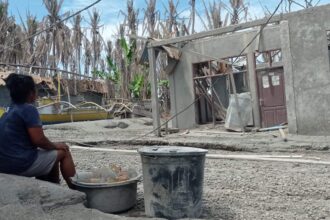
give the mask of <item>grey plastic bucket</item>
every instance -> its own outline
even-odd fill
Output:
[[[204,172],[205,156],[207,150],[197,148],[183,147],[145,147],[137,151],[140,153],[142,161],[143,171],[144,198],[146,215],[150,217],[158,217],[171,219],[184,218],[198,218],[202,212],[202,202],[203,186]]]

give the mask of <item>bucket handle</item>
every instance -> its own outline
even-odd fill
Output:
[[[158,157],[156,156],[143,155],[143,157],[150,159],[158,159]]]
[[[141,174],[136,177],[132,179],[130,179],[130,181],[134,181],[141,182],[142,176],[142,174]]]

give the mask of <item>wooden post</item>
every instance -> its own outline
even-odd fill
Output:
[[[60,72],[57,72],[57,78],[58,84],[58,88],[56,89],[58,89],[57,93],[58,91],[58,97],[57,95],[58,100],[56,101],[60,102],[61,100],[61,84],[60,79],[61,81],[60,76]],[[54,76],[56,74],[56,70],[55,72]]]
[[[72,104],[71,101],[70,93],[69,86],[70,85],[67,85],[66,89],[67,91],[68,101],[71,105]],[[70,113],[70,118],[72,124],[73,120],[72,109],[69,109]]]
[[[212,106],[211,104],[212,112],[212,116],[213,128],[215,128],[216,121],[215,110],[215,105],[214,100],[215,102],[214,97],[215,93],[213,88],[213,84],[211,84],[211,100]]]
[[[151,82],[151,86],[152,104],[152,108],[153,124],[153,128],[154,126],[156,136],[160,137],[161,135],[161,131],[160,116],[159,109],[158,90],[158,83],[156,71],[156,65],[155,48],[148,48],[149,64],[149,74]]]
[[[252,102],[253,114],[254,122],[254,126],[260,128],[261,126],[259,103],[258,99],[257,82],[255,64],[255,57],[253,52],[249,52],[247,55],[248,69],[248,78],[249,84],[248,82],[250,92],[251,94]]]

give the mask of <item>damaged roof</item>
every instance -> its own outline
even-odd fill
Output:
[[[172,46],[160,46],[159,49],[165,52],[166,52],[169,57],[170,58],[174,60],[180,60],[182,53],[179,48]],[[139,59],[139,63],[143,65],[147,64],[149,63],[148,48],[148,43],[151,41],[161,41],[158,39],[150,39],[150,41],[149,41],[145,44],[140,57]],[[156,50],[156,58],[158,55],[159,51]]]
[[[109,87],[108,83],[103,80],[91,81],[93,80],[77,80],[77,91],[80,93],[89,92],[93,92],[101,94],[108,94],[109,92]],[[57,87],[52,77],[45,77],[34,74],[30,74],[30,75],[33,79],[36,85],[41,85],[46,86],[51,90],[56,92],[57,91]],[[59,81],[61,81],[61,86],[64,90],[68,87],[71,94],[73,94],[74,88],[74,83],[72,79],[63,79],[63,78]],[[0,71],[0,86],[5,86],[6,84],[5,79],[12,73],[16,73],[12,71]]]

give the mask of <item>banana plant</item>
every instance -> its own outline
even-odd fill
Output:
[[[128,44],[125,38],[121,38],[120,41],[120,45],[124,52],[124,58],[126,62],[125,61],[126,66],[129,66],[132,62],[134,53],[136,46],[135,40],[134,42],[133,40],[132,44]]]
[[[106,79],[110,80],[115,83],[113,84],[118,84],[120,80],[120,75],[121,75],[119,70],[117,66],[110,57],[107,57],[107,62],[110,72],[106,72],[97,70],[93,71],[94,76],[98,77],[102,79]]]
[[[144,75],[142,74],[136,74],[131,82],[130,81],[129,88],[131,93],[133,97],[134,98],[139,99],[137,98],[141,98],[141,94],[144,84]]]

